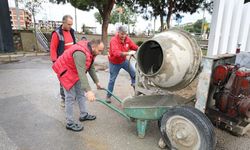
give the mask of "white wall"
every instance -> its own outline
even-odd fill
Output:
[[[210,56],[220,54],[231,53],[235,53],[236,47],[237,49],[237,44],[241,44],[241,51],[250,51],[249,47],[250,39],[249,31],[250,29],[250,3],[248,3],[244,4],[244,0],[215,0],[214,3],[214,11],[212,15],[211,27],[210,32],[207,55]]]
[[[249,36],[250,18],[250,2],[244,5],[243,10],[241,22],[239,34],[238,39],[238,43],[241,44],[241,49],[242,51],[250,51],[249,49],[247,50],[246,47],[247,43],[249,43],[250,42],[248,36]]]

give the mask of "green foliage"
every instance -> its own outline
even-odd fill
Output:
[[[134,25],[137,19],[136,14],[135,16],[135,11],[134,13],[132,9],[127,6],[122,6],[116,5],[116,7],[112,10],[111,15],[109,19],[109,23],[114,24],[120,21],[123,24],[130,24]],[[103,22],[102,18],[99,12],[96,12],[94,15],[95,18],[97,22],[99,22],[101,25]],[[122,13],[117,12],[119,11],[117,10],[122,9]]]
[[[95,12],[94,15],[94,16],[96,20],[97,23],[98,21],[98,23],[102,24],[103,22],[102,18],[99,12]]]
[[[191,25],[186,25],[182,28],[186,31],[191,33],[195,33],[194,32],[193,24]]]
[[[138,41],[137,40],[136,45],[140,46],[143,42],[144,41]]]
[[[102,24],[102,39],[106,47],[108,44],[107,35],[107,31],[108,27],[109,19],[111,12],[115,3],[115,0],[51,0],[51,1],[59,3],[63,3],[70,2],[72,6],[73,6],[79,9],[84,11],[88,11],[95,8],[98,10],[103,21]]]
[[[114,3],[114,0],[52,0],[50,1],[55,2],[59,4],[60,3],[67,3],[67,2],[71,3],[71,5],[79,9],[84,11],[88,11],[92,9],[97,8],[100,13],[102,14],[107,13],[103,10],[108,7],[111,3]],[[114,7],[112,6],[111,6],[112,8],[111,9]]]
[[[143,11],[144,15],[149,16],[150,16],[149,18],[145,17],[145,19],[148,19],[154,17],[152,16],[157,16],[161,15],[166,16],[166,12],[165,9],[167,6],[167,2],[166,4],[165,0],[139,0],[141,1],[137,1],[137,5],[138,3],[141,7],[142,8],[141,11],[142,13]],[[152,11],[148,11],[148,7],[152,7]],[[144,14],[146,13],[148,13],[148,14]]]
[[[205,10],[207,10],[211,15],[213,11],[213,0],[209,0],[211,1],[204,1],[202,5],[202,9]]]
[[[164,25],[163,17],[166,16],[166,12],[167,4],[165,1],[166,0],[141,0],[136,2],[140,7],[138,9],[139,12],[143,14],[143,19],[148,20],[156,19],[158,15],[159,17],[160,15],[160,22],[161,24],[160,31],[163,31]]]
[[[193,25],[193,29],[194,31],[192,32],[197,33],[201,33],[202,21],[204,20],[200,19],[196,21]]]
[[[172,14],[187,13],[188,13],[192,14],[196,12],[198,8],[205,8],[203,9],[209,8],[212,4],[212,2],[211,1],[207,2],[206,0],[167,0],[140,0],[136,1],[144,10],[148,8],[148,7],[152,7],[152,12],[149,12],[150,15],[155,17],[160,15],[161,18],[163,18],[163,16],[167,16],[167,22],[169,26],[170,19]],[[162,24],[164,23],[162,22],[161,22]]]
[[[187,31],[191,33],[201,33],[203,22],[202,24],[203,20],[204,19],[200,19],[198,20],[194,23],[192,24],[186,25],[182,28],[186,31]],[[208,24],[206,20],[205,19],[204,24]],[[210,28],[209,29],[208,27],[207,32],[209,32]]]
[[[187,13],[187,12],[191,14],[195,13],[197,10],[197,9],[201,7],[201,4],[206,0],[183,0],[185,1],[181,0],[176,0],[173,5],[172,11],[173,13],[180,12]]]
[[[115,9],[114,8],[111,14],[110,23],[114,24],[118,22],[119,22],[119,16],[120,14],[120,20],[122,23],[123,24],[135,24],[135,23],[137,19],[135,13],[131,8],[126,5],[123,5],[123,6],[116,6],[116,9]],[[119,12],[116,10],[119,7],[122,9],[123,9],[123,13],[119,14]]]

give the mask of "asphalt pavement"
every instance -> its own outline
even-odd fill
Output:
[[[138,138],[136,130],[136,124],[127,120],[102,104],[95,102],[87,102],[89,113],[96,115],[97,119],[94,121],[80,123],[85,127],[83,131],[77,133],[65,129],[65,118],[64,109],[60,107],[59,84],[55,74],[51,68],[51,63],[48,56],[19,56],[14,61],[1,63],[0,66],[0,150],[90,150],[159,150],[158,143],[160,136],[156,121],[150,122],[144,139]],[[224,131],[216,129],[216,134],[218,141],[217,150],[250,150],[250,134],[240,137],[233,136]],[[123,99],[134,94],[130,84],[129,75],[122,70],[116,81],[114,93],[118,96]],[[107,69],[108,65],[106,56],[97,56],[96,63],[97,73],[102,85],[106,87],[108,82],[108,74]],[[101,91],[97,91],[92,81],[90,81],[91,87],[99,98],[105,98],[105,92]],[[75,103],[74,116],[77,121],[79,115],[79,110],[77,104]],[[115,103],[120,107],[120,105]]]
[[[51,63],[48,56],[37,56],[35,57],[19,57],[17,61],[9,63],[1,63],[0,68],[0,150],[13,150],[17,149],[24,150],[42,150],[46,149],[61,150],[115,150],[119,149],[126,150],[136,149],[147,150],[159,149],[157,144],[160,136],[156,122],[150,123],[145,139],[138,139],[136,131],[136,124],[127,120],[105,106],[97,102],[87,103],[89,112],[97,116],[96,121],[83,122],[84,131],[76,133],[65,129],[65,118],[64,109],[60,107],[59,84],[57,79],[51,68]],[[122,72],[118,78],[115,90],[117,95],[122,98],[126,97],[133,94],[128,75]],[[102,84],[105,86],[107,85],[108,75],[107,70],[99,68],[106,64],[107,60],[103,59],[96,60],[99,64],[98,75]],[[97,91],[92,81],[89,82],[99,98],[105,98],[105,92]],[[75,104],[75,119],[77,120],[79,116],[78,104]]]

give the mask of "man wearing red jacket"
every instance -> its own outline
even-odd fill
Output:
[[[50,47],[50,54],[52,62],[54,63],[60,55],[62,55],[64,51],[65,50],[69,48],[74,44],[76,43],[75,32],[71,27],[73,24],[73,18],[69,15],[65,15],[62,20],[63,22],[63,24],[58,28],[54,31],[52,33],[52,37]],[[60,93],[62,101],[61,102],[61,106],[64,107],[65,105],[65,95],[62,87],[60,84]]]
[[[121,68],[122,68],[127,71],[130,75],[131,79],[131,84],[134,88],[135,80],[135,71],[133,66],[132,68],[132,66],[126,58],[126,56],[130,55],[134,55],[136,50],[138,49],[138,47],[127,35],[127,30],[126,26],[119,26],[118,28],[118,32],[115,36],[111,38],[110,42],[109,57],[109,68],[110,74],[108,86],[108,90],[111,92],[113,92],[115,81]],[[107,97],[106,102],[111,103],[110,98],[111,97],[110,93],[107,93]],[[131,50],[133,51],[128,51]]]
[[[86,109],[85,102],[85,95],[89,101],[94,101],[96,98],[89,85],[88,80],[86,74],[88,72],[99,90],[101,87],[98,80],[93,63],[95,57],[102,52],[104,48],[104,43],[100,40],[94,40],[90,41],[82,40],[72,46],[59,57],[52,67],[54,71],[55,71],[60,82],[63,87],[65,94],[65,105],[66,119],[67,123],[66,128],[73,131],[81,131],[83,128],[83,126],[79,124],[74,122],[73,115],[73,105],[76,98],[78,102],[80,110],[80,114],[79,121],[91,120],[95,120],[96,116],[88,114]]]

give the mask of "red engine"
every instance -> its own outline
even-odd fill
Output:
[[[216,106],[219,110],[227,115],[227,116],[232,118],[237,117],[246,118],[250,118],[250,69],[244,68],[237,68],[236,66],[230,65],[218,65],[215,69],[213,73],[213,84],[216,85],[217,89],[213,97],[214,97]]]

